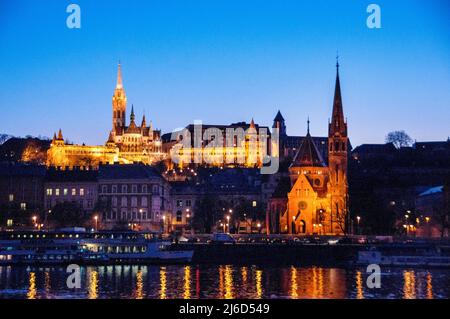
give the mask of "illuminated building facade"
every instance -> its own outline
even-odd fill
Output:
[[[271,133],[268,127],[257,125],[252,118],[250,123],[243,122],[235,123],[228,125],[189,125],[184,129],[179,132],[164,134],[163,138],[163,148],[164,152],[170,155],[171,161],[168,168],[178,167],[182,168],[193,164],[198,166],[217,167],[246,167],[248,168],[261,167],[265,156],[271,153]]]
[[[281,230],[288,233],[301,234],[341,234],[345,233],[348,199],[347,167],[349,143],[348,139],[347,124],[344,118],[339,77],[339,64],[337,64],[337,72],[332,117],[329,127],[328,144],[328,164],[324,159],[309,131],[309,119],[307,134],[299,148],[289,169],[289,174],[292,187],[287,196],[287,208],[280,218]]]
[[[96,146],[76,145],[65,143],[61,130],[54,136],[47,154],[47,165],[61,167],[91,166],[97,168],[100,164],[128,163],[140,162],[146,164],[152,164],[165,158],[164,153],[162,153],[161,132],[153,129],[152,122],[147,126],[145,115],[143,116],[141,124],[138,126],[135,121],[134,107],[132,107],[130,117],[130,124],[126,125],[126,111],[127,99],[123,85],[122,78],[121,66],[119,63],[117,83],[112,100],[113,121],[112,129],[105,145]]]

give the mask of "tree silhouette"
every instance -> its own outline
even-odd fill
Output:
[[[412,145],[413,141],[411,137],[404,131],[394,131],[387,134],[386,139],[386,143],[391,143],[398,149],[402,147],[407,147]]]

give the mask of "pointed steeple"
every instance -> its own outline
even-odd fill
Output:
[[[115,130],[115,134],[120,135],[121,133],[121,128],[126,126],[126,117],[125,119],[127,100],[125,90],[123,86],[122,77],[121,64],[119,60],[117,75],[117,82],[112,99],[113,117],[113,122],[112,129]]]
[[[141,133],[141,129],[137,127],[136,123],[135,122],[135,118],[134,107],[132,104],[132,108],[130,116],[130,123],[125,132],[126,133],[131,133],[135,134],[137,133]]]
[[[329,137],[339,132],[342,136],[346,136],[347,132],[347,126],[344,117],[343,107],[342,100],[340,82],[339,73],[339,69],[340,65],[337,56],[336,71],[336,79],[334,97],[333,104],[333,108],[331,122],[329,125]]]
[[[60,140],[65,140],[63,138],[62,131],[60,128],[59,130],[57,139]]]
[[[291,167],[325,167],[326,165],[321,155],[310,134],[309,127],[310,122],[308,117],[307,126],[308,124],[307,130],[307,134],[303,140],[301,145],[297,152],[291,165]]]
[[[279,109],[278,111],[275,118],[274,119],[275,123],[276,121],[283,122],[284,122],[284,119]]]
[[[55,141],[57,139],[56,134],[56,133],[55,131],[53,137],[52,141]]]
[[[130,121],[133,122],[135,121],[134,106],[132,103],[132,107],[130,117]]]
[[[117,81],[116,87],[117,89],[121,89],[123,88],[122,79],[121,64],[119,60],[118,66]]]
[[[307,135],[310,135],[310,120],[308,115],[307,124]]]
[[[142,120],[141,127],[144,128],[146,127],[146,120],[145,115],[144,113]]]
[[[253,117],[250,124],[250,128],[256,128]]]
[[[113,133],[112,130],[109,134],[109,135],[108,139],[106,143],[107,147],[109,145],[115,145],[114,136],[113,137]]]

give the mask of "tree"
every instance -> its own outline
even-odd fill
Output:
[[[91,215],[85,215],[81,208],[75,203],[69,202],[64,202],[57,205],[53,207],[51,214],[48,215],[48,220],[53,223],[58,227],[69,227],[84,226],[91,219]]]
[[[386,143],[392,143],[398,150],[398,148],[411,146],[413,142],[412,138],[404,131],[394,131],[389,133],[386,137]]]
[[[211,233],[212,227],[215,223],[215,219],[218,209],[218,198],[211,194],[206,194],[199,199],[196,203],[195,213],[192,220],[192,227],[197,231],[203,233]]]

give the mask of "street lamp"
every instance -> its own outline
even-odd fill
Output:
[[[359,216],[355,217],[357,218],[357,222],[358,234],[360,234],[360,223],[361,217]]]
[[[97,233],[98,229],[98,215],[96,215],[94,216],[95,224],[95,230]]]
[[[37,216],[35,215],[32,217],[33,225],[36,229],[38,227],[37,222]]]
[[[228,232],[230,232],[229,221],[230,223],[230,215],[227,215],[226,218],[227,220]]]
[[[258,233],[261,233],[261,223],[257,223]]]
[[[165,226],[166,216],[164,215],[162,216],[163,222],[163,232],[165,235],[166,231]]]

